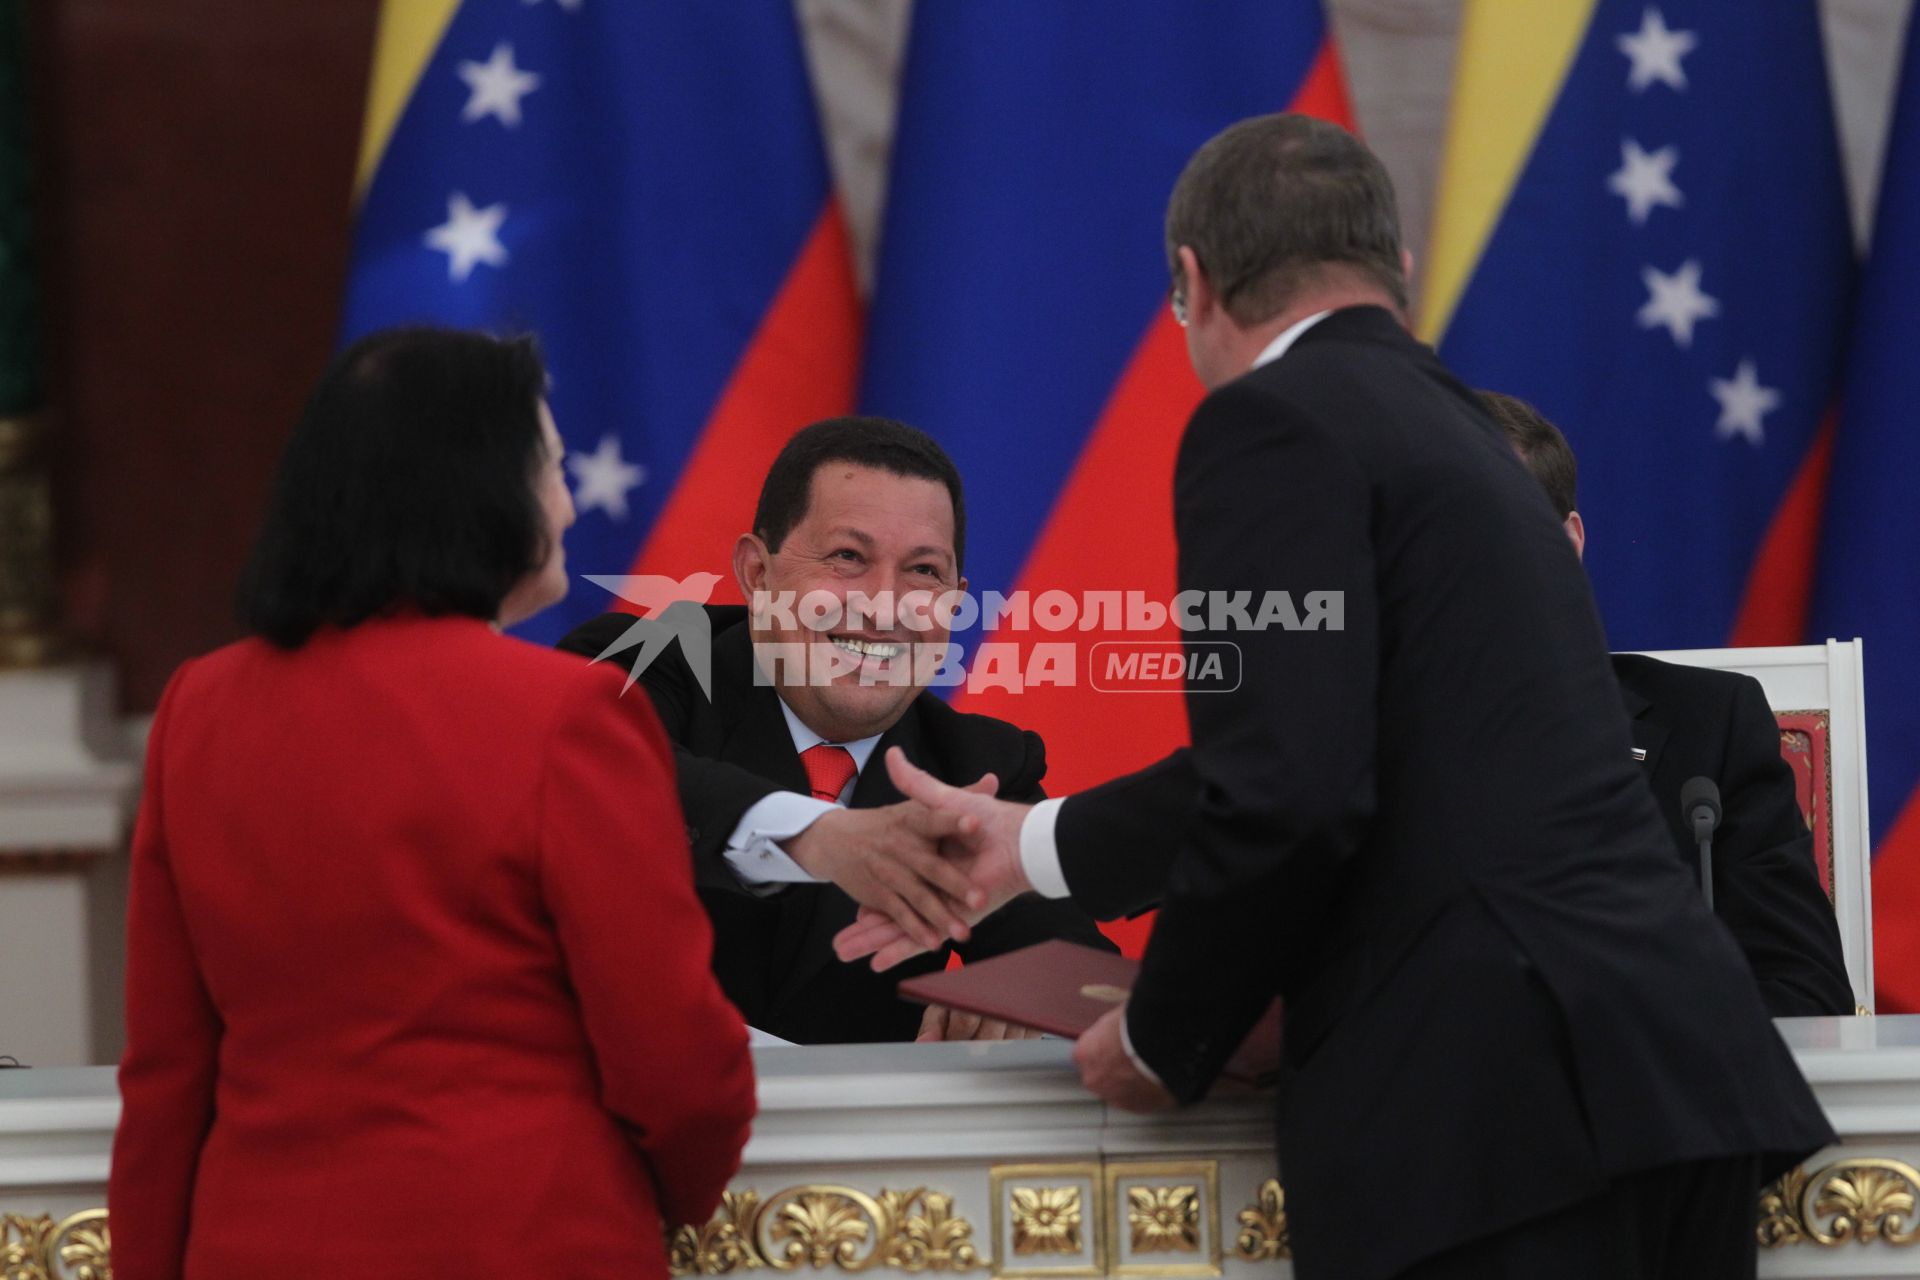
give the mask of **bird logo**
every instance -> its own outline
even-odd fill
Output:
[[[679,580],[661,575],[585,575],[588,580],[642,611],[627,629],[592,660],[598,662],[637,647],[641,650],[632,664],[622,692],[631,687],[652,662],[676,640],[703,694],[711,701],[711,624],[704,606],[722,579],[720,574],[700,572]]]

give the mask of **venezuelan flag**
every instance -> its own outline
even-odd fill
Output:
[[[1806,623],[1833,408],[1855,267],[1815,0],[1730,6],[1698,0],[1468,0],[1421,315],[1420,332],[1467,382],[1530,399],[1565,431],[1577,453],[1591,577],[1613,647],[1634,649],[1798,643]]]
[[[382,15],[360,170],[360,207],[345,315],[345,337],[412,320],[539,333],[552,370],[551,402],[565,439],[579,521],[569,536],[570,564],[578,574],[726,572],[734,536],[748,524],[760,481],[778,448],[799,424],[852,407],[861,321],[844,224],[831,184],[796,19],[790,4],[584,3],[580,0],[388,0]],[[617,602],[598,588],[579,583],[565,603],[526,624],[528,638],[546,642]]]

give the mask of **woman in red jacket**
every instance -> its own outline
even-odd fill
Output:
[[[154,724],[133,854],[125,1056],[109,1200],[119,1280],[457,1277],[512,1273],[579,1278],[665,1276],[664,1222],[704,1221],[736,1167],[754,1106],[745,1028],[709,973],[710,926],[695,896],[669,747],[644,697],[621,697],[620,673],[498,634],[566,593],[561,534],[574,517],[533,344],[439,330],[376,334],[344,353],[325,377],[292,438],[241,598],[253,637],[185,665],[169,684]]]

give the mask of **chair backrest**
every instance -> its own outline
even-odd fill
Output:
[[[1647,654],[1667,662],[1743,673],[1758,680],[1780,725],[1782,753],[1794,770],[1800,803],[1812,832],[1821,879],[1835,907],[1847,970],[1860,1006],[1871,1012],[1873,1005],[1870,856],[1861,640],[1828,641],[1823,645],[1658,651]]]

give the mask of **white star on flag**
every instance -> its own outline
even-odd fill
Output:
[[[1622,139],[1622,167],[1608,178],[1608,188],[1626,200],[1630,217],[1635,225],[1644,225],[1655,206],[1682,207],[1683,194],[1673,183],[1671,173],[1679,158],[1678,148],[1670,145],[1652,153],[1645,152],[1633,139]]]
[[[1697,37],[1692,31],[1674,31],[1667,28],[1658,9],[1650,6],[1644,11],[1642,24],[1638,32],[1616,37],[1617,47],[1633,62],[1628,83],[1631,90],[1639,93],[1657,81],[1682,92],[1689,86],[1680,60],[1697,45]]]
[[[584,0],[556,0],[561,8],[570,12],[579,10]],[[538,4],[541,0],[523,0],[524,4],[530,6]]]
[[[1757,447],[1764,443],[1762,416],[1778,408],[1781,401],[1780,391],[1759,384],[1755,363],[1747,358],[1739,363],[1734,377],[1730,379],[1710,378],[1710,392],[1721,405],[1721,414],[1715,429],[1716,437],[1725,441],[1739,435]]]
[[[477,262],[497,267],[509,261],[509,254],[498,238],[498,231],[507,213],[507,207],[503,202],[477,210],[463,192],[456,191],[448,198],[448,221],[427,231],[424,238],[429,247],[448,254],[449,279],[456,283],[465,282]]]
[[[568,457],[567,468],[577,481],[574,497],[576,508],[582,512],[603,509],[615,520],[625,520],[628,513],[627,496],[630,490],[645,482],[645,468],[624,461],[618,438],[611,434],[603,435],[595,452],[591,454],[575,452]]]
[[[1666,327],[1677,344],[1683,348],[1690,346],[1694,325],[1699,319],[1716,317],[1720,310],[1720,303],[1700,290],[1701,265],[1691,258],[1670,276],[1650,266],[1642,268],[1642,278],[1649,291],[1649,298],[1637,314],[1638,323],[1642,328]]]
[[[540,75],[519,69],[515,64],[512,44],[502,42],[497,44],[488,62],[462,61],[458,67],[458,74],[469,87],[471,94],[462,112],[462,120],[469,123],[490,115],[509,128],[518,126],[522,119],[521,98],[539,87]]]

